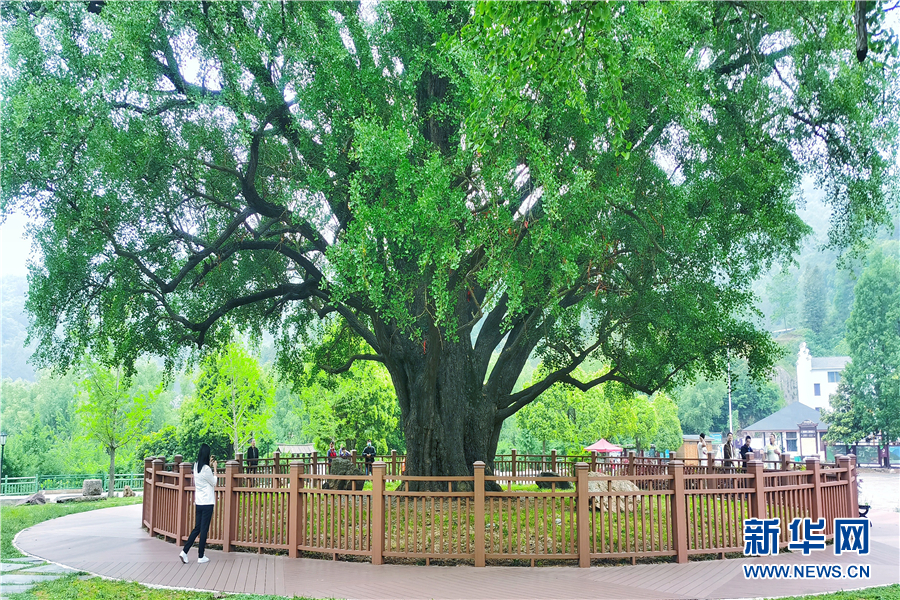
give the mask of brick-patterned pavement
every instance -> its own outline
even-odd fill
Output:
[[[695,561],[685,564],[666,563],[581,569],[576,567],[496,567],[379,565],[218,551],[208,551],[211,561],[203,565],[196,564],[196,548],[192,549],[190,565],[182,565],[175,545],[149,536],[140,526],[141,505],[133,505],[75,514],[44,522],[19,533],[14,544],[30,555],[98,575],[160,586],[193,589],[330,598],[441,598],[497,599],[514,598],[621,598],[652,599],[773,597],[816,593],[900,583],[900,512],[871,512],[871,555],[859,557],[854,554],[833,555],[832,545],[807,557],[794,553],[765,558]],[[745,580],[741,565],[749,563],[772,564],[871,564],[871,579],[813,580]]]

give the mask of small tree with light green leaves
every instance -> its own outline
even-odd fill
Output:
[[[154,390],[141,393],[135,389],[134,383],[121,368],[111,369],[96,361],[89,359],[84,363],[84,378],[81,383],[83,398],[78,408],[82,423],[89,437],[101,443],[110,456],[108,490],[111,495],[114,489],[116,453],[118,449],[134,440],[144,433],[150,422],[150,406],[162,390],[162,385]]]
[[[230,343],[218,352],[208,355],[202,362],[196,385],[196,399],[198,403],[198,414],[204,422],[204,433],[225,434],[231,441],[235,455],[248,444],[254,433],[265,429],[272,410],[274,390],[266,374],[257,361],[240,344]]]

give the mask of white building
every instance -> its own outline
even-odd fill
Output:
[[[813,408],[829,407],[829,397],[836,392],[841,378],[841,373],[851,359],[845,356],[815,358],[811,356],[805,343],[801,343],[797,363],[797,378],[798,398],[800,402]]]

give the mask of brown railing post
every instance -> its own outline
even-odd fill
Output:
[[[269,487],[276,488],[281,488],[281,480],[277,477],[280,473],[281,465],[281,456],[280,452],[276,450],[273,454],[273,461],[272,472],[273,478]],[[253,471],[259,473],[258,468]]]
[[[484,461],[477,461],[473,463],[474,473],[474,541],[475,567],[485,567],[485,520],[484,516],[485,494],[485,483],[484,479],[485,465]]]
[[[514,447],[511,451],[511,477],[513,478],[509,483],[508,490],[511,490],[513,483],[518,483],[515,479],[517,475],[517,452]]]
[[[298,551],[301,521],[300,500],[300,489],[303,480],[301,479],[300,474],[303,467],[300,462],[295,461],[290,463],[289,498],[288,531],[289,558],[297,558],[299,553]]]
[[[850,454],[849,457],[851,461],[851,471],[850,486],[851,504],[850,509],[851,511],[848,517],[853,518],[858,518],[859,514],[858,489],[857,456],[854,454]]]
[[[555,474],[557,471],[557,453],[555,449],[551,449],[551,460],[550,471],[554,472]]]
[[[588,465],[584,462],[578,462],[574,466],[576,481],[576,512],[577,544],[579,559],[579,567],[585,568],[590,567],[590,501],[588,485]]]
[[[668,473],[672,478],[673,499],[672,512],[673,527],[676,555],[676,560],[679,564],[688,562],[687,545],[687,515],[684,472],[684,463],[678,460],[668,462]],[[610,496],[610,506],[615,500],[615,496]]]
[[[632,476],[635,474],[635,464],[636,460],[634,451],[629,451],[627,459],[627,475]]]
[[[352,449],[350,450],[351,458],[351,463],[356,466],[357,460],[357,453],[356,449]]]
[[[856,505],[851,483],[855,485],[852,470],[852,464],[850,456],[841,455],[835,457],[838,467],[844,471],[840,478],[845,482],[846,487],[844,491],[844,513],[843,517],[849,517],[853,518],[858,516],[858,505]],[[856,509],[856,513],[853,512],[854,506]]]
[[[318,460],[317,451],[313,450],[311,457],[311,461],[312,467],[310,473],[313,474],[318,474]]]
[[[175,454],[173,458],[173,469],[174,473],[179,471],[179,466],[183,461],[183,456],[179,454]]]
[[[787,453],[781,453],[781,470],[785,471],[790,469],[790,458]]]
[[[384,481],[386,465],[384,461],[376,461],[372,465],[371,530],[371,541],[372,565],[383,565],[384,531]]]
[[[180,545],[185,535],[184,526],[185,522],[186,500],[187,495],[185,490],[187,477],[190,473],[192,468],[191,464],[179,461],[177,466],[179,474],[178,487],[176,499],[176,516],[175,531],[176,545]],[[177,454],[175,458],[180,458]]]
[[[153,536],[153,493],[155,478],[153,471],[153,457],[147,457],[144,461],[144,492],[142,501],[144,504],[144,514],[150,535]],[[151,482],[148,484],[148,477]]]
[[[810,516],[813,521],[817,521],[820,518],[824,517],[822,502],[823,500],[821,482],[821,468],[818,456],[807,457],[805,462],[806,466],[806,470],[810,475],[813,485],[811,496]]]
[[[395,476],[399,474],[397,464],[397,453],[395,449],[391,449],[391,469],[389,474],[392,476]]]
[[[764,471],[764,463],[757,459],[750,459],[747,464],[747,472],[753,475],[753,489],[750,502],[751,502],[750,511],[752,518],[763,519],[767,518],[766,509]]]
[[[239,472],[240,464],[237,460],[231,460],[226,462],[225,471],[225,487],[223,507],[224,512],[223,517],[223,551],[230,552],[231,548],[232,533],[236,520],[234,496],[233,490],[236,477]]]
[[[590,468],[591,472],[594,472],[596,469],[596,460],[597,454],[596,452],[592,452],[590,453],[591,457]]]
[[[152,538],[154,534],[154,530],[156,511],[156,497],[155,490],[157,486],[157,472],[163,471],[165,467],[165,463],[163,459],[159,458],[155,458],[152,462],[151,469],[151,486],[150,511],[151,509],[149,532]]]

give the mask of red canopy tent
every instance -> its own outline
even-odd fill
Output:
[[[620,452],[624,449],[602,438],[600,440],[589,446],[584,448],[585,451],[596,452]]]

